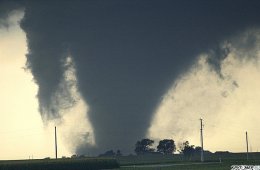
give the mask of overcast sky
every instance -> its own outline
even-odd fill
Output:
[[[73,153],[84,154],[97,154],[110,149],[120,149],[124,154],[133,152],[135,142],[145,137],[154,139],[173,138],[177,143],[186,140],[195,145],[199,145],[199,118],[203,117],[205,124],[205,148],[213,151],[226,150],[240,152],[245,150],[245,131],[248,131],[252,151],[257,151],[260,146],[257,125],[260,121],[258,103],[260,96],[258,89],[260,84],[259,47],[260,36],[259,21],[260,14],[258,10],[260,5],[257,1],[208,1],[200,0],[195,2],[185,1],[128,0],[93,1],[1,1],[0,14],[0,75],[1,79],[0,90],[0,100],[3,106],[0,110],[1,121],[4,126],[0,132],[4,134],[6,140],[1,141],[1,147],[5,148],[6,154],[0,155],[2,159],[25,158],[33,154],[39,157],[53,156],[53,127],[58,125],[61,148],[60,156]],[[34,136],[22,138],[26,141],[19,140],[18,135],[27,136],[33,131]],[[17,152],[8,151],[15,146]]]

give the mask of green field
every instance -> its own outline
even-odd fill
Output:
[[[232,165],[260,165],[260,153],[249,153],[249,160],[246,160],[246,153],[229,153],[227,154],[211,154],[205,155],[205,162],[203,163],[200,162],[200,156],[196,155],[189,158],[186,158],[181,155],[151,155],[127,156],[95,158],[78,158],[72,159],[70,158],[54,160],[56,159],[25,160],[7,161],[0,161],[0,170],[95,170],[104,169],[127,170],[230,170]]]
[[[112,169],[119,168],[119,164],[118,163],[115,159],[107,158],[85,158],[83,159],[57,159],[59,160],[51,159],[31,160],[26,160],[6,161],[0,161],[0,170],[91,170],[108,169]]]
[[[153,154],[149,155],[140,155],[136,156],[134,155],[128,156],[114,157],[119,163],[121,166],[132,165],[154,164],[180,163],[182,164],[185,163],[196,162],[200,162],[200,155],[192,155],[194,156],[188,158],[183,156],[183,155],[178,154],[172,155],[158,155]],[[242,160],[246,160],[247,157],[245,153],[222,153],[220,154],[205,154],[205,161],[208,162],[219,162]],[[249,160],[260,160],[260,153],[256,152],[258,153],[249,153]]]
[[[230,170],[232,165],[260,165],[260,153],[250,153],[248,162],[246,159],[246,153],[231,153],[223,154],[211,154],[205,155],[205,162],[203,163],[200,162],[200,156],[198,155],[194,156],[190,158],[185,158],[181,155],[169,155],[163,156],[159,155],[139,156],[131,156],[116,158],[120,164],[120,170]]]
[[[229,161],[225,161],[221,163],[206,162],[202,164],[196,163],[192,163],[180,164],[165,166],[158,166],[160,165],[153,167],[121,167],[120,170],[229,170],[231,169],[231,165],[260,165],[260,160],[242,161],[244,160],[231,160]]]

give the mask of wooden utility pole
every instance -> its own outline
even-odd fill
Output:
[[[203,143],[203,122],[201,121],[203,121],[201,117],[200,121],[201,129],[200,128],[201,142],[201,162],[204,162],[204,156]]]
[[[55,127],[55,156],[57,160],[57,138],[56,125]]]
[[[248,154],[248,135],[246,130],[246,141],[247,153],[247,161],[249,159]]]

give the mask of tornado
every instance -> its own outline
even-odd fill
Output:
[[[27,67],[31,72],[39,88],[38,92],[39,110],[44,121],[60,118],[62,116],[59,110],[67,104],[70,108],[73,97],[67,96],[65,100],[55,97],[57,92],[63,93],[58,86],[62,82],[65,70],[64,62],[69,55],[75,63],[77,84],[79,92],[90,108],[86,114],[92,124],[96,143],[95,148],[87,144],[75,145],[77,154],[89,152],[96,154],[112,149],[120,149],[124,154],[133,152],[136,141],[146,136],[147,130],[150,126],[153,115],[162,97],[171,86],[175,79],[190,67],[198,54],[209,49],[218,49],[218,45],[223,39],[247,28],[259,26],[259,5],[258,1],[242,2],[238,1],[234,2],[225,0],[215,1],[198,0],[193,2],[189,1],[153,0],[118,0],[58,1],[43,0],[35,1],[26,0],[22,3],[25,14],[20,26],[26,34],[28,47],[27,62]],[[219,53],[208,61],[217,72],[221,60],[225,57],[225,51],[219,51]]]

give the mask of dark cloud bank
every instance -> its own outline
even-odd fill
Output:
[[[260,10],[260,1],[234,1],[218,0],[214,1],[202,0],[195,1],[151,0],[125,0],[53,1],[38,1],[24,1],[25,15],[21,25],[27,37],[29,51],[27,56],[28,66],[31,70],[39,89],[38,95],[41,113],[44,118],[50,119],[61,116],[52,99],[53,95],[57,90],[64,71],[63,62],[69,52],[74,60],[77,73],[78,87],[80,92],[90,108],[88,115],[93,126],[97,148],[92,148],[86,144],[76,147],[79,154],[88,152],[97,153],[113,148],[117,148],[127,152],[132,152],[135,142],[139,139],[144,137],[149,126],[154,110],[157,106],[160,99],[180,73],[186,70],[193,61],[198,53],[212,49],[218,49],[218,44],[225,38],[248,28],[259,26]],[[225,57],[225,51],[217,51],[216,56],[208,61],[217,69],[219,68],[219,61]]]

